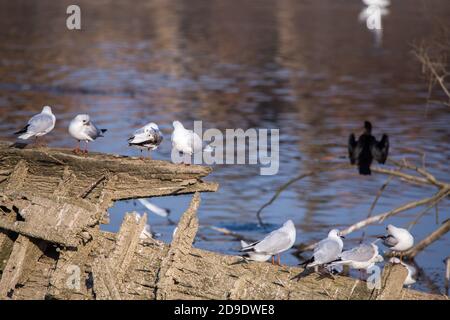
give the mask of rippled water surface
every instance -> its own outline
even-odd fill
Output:
[[[448,23],[450,4],[448,0],[395,0],[383,20],[382,37],[374,35],[357,18],[364,5],[358,0],[272,0],[208,1],[192,0],[78,1],[82,11],[82,31],[70,31],[65,28],[66,8],[71,1],[6,1],[0,0],[0,139],[14,141],[12,132],[20,127],[45,104],[51,105],[58,118],[55,130],[46,137],[50,145],[71,147],[75,144],[67,134],[68,121],[77,113],[86,112],[102,127],[109,128],[106,137],[91,144],[92,150],[137,156],[139,151],[128,148],[126,139],[133,130],[149,121],[157,122],[165,135],[165,141],[153,157],[170,161],[170,137],[172,120],[178,119],[192,129],[193,120],[203,120],[203,128],[280,128],[280,172],[274,176],[259,176],[259,166],[217,165],[209,179],[221,183],[217,193],[203,195],[199,213],[201,226],[213,225],[227,228],[252,238],[258,238],[268,231],[258,227],[255,214],[281,184],[303,171],[323,168],[325,160],[345,163],[346,142],[349,132],[359,132],[363,120],[372,120],[376,136],[384,132],[391,136],[391,159],[407,157],[419,164],[421,151],[426,153],[426,166],[439,179],[449,181],[449,108],[439,104],[426,105],[427,85],[411,52],[412,43],[432,37],[436,32],[438,22]],[[361,178],[354,170],[320,174],[295,183],[261,214],[271,230],[291,217],[297,226],[297,243],[306,243],[325,236],[331,227],[345,227],[366,217],[376,193],[387,177],[379,174]],[[448,234],[420,254],[415,261],[424,270],[415,288],[430,291],[443,290],[444,268],[443,259],[450,254]],[[435,192],[432,187],[416,186],[393,180],[381,197],[374,211],[380,213]],[[195,246],[234,255],[240,247],[234,239],[207,228],[200,228]],[[417,239],[421,239],[449,216],[449,203],[447,199],[439,205],[439,215],[432,210],[412,229]],[[144,210],[138,203],[124,200],[111,209],[111,224],[104,229],[117,231],[125,211]],[[170,209],[175,221],[186,208],[191,196],[153,199],[156,204]],[[174,226],[158,216],[149,215],[150,224],[163,240],[170,241]],[[389,220],[396,225],[405,226],[419,213],[419,209],[403,213]],[[366,228],[368,240],[384,231],[383,224]],[[359,242],[362,231],[358,231],[346,238],[346,248]],[[293,265],[300,261],[294,255],[284,254],[284,262]]]

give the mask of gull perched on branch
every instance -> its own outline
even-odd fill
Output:
[[[314,248],[313,256],[308,260],[299,265],[305,266],[305,264],[307,268],[326,265],[338,259],[342,251],[343,247],[343,243],[342,238],[344,238],[337,229],[333,229],[328,233],[328,237],[320,241]]]
[[[129,146],[133,146],[139,148],[141,152],[141,159],[142,157],[142,151],[146,149],[150,152],[158,148],[158,146],[163,142],[163,136],[157,124],[152,121],[141,128],[135,131],[132,136],[128,140]]]
[[[25,127],[14,133],[19,136],[18,138],[26,140],[34,136],[37,143],[37,138],[41,136],[45,135],[51,131],[52,131],[55,125],[56,119],[55,115],[53,114],[50,106],[44,106],[41,113],[35,115],[30,119]]]
[[[272,256],[272,264],[274,264],[274,255],[278,255],[278,264],[281,265],[280,257],[280,253],[288,250],[292,247],[295,242],[296,236],[296,230],[294,224],[291,219],[284,223],[282,227],[269,233],[265,238],[259,241],[249,244],[242,242],[243,248],[239,251],[248,253],[250,260],[261,261],[266,261]]]
[[[80,147],[80,142],[83,141],[85,142],[85,148],[84,153],[88,153],[88,142],[96,140],[99,137],[103,137],[103,133],[105,133],[108,129],[100,129],[90,120],[90,116],[87,114],[79,114],[71,121],[69,127],[68,132],[69,130],[70,135],[78,141],[78,146],[72,151],[75,153],[81,152]]]

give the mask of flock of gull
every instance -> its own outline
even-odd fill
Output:
[[[108,129],[99,129],[91,119],[88,114],[80,114],[71,120],[68,130],[69,134],[79,143],[73,151],[76,153],[88,153],[88,143],[93,141],[102,136]],[[174,129],[171,137],[172,143],[172,147],[181,154],[191,155],[200,151],[210,152],[213,150],[209,145],[203,146],[201,139],[196,133],[191,130],[185,129],[182,123],[174,120],[173,125]],[[56,123],[56,118],[50,106],[44,106],[41,113],[34,115],[22,129],[16,132],[19,139],[27,140],[34,137],[37,144],[38,138],[47,134],[53,130]],[[153,150],[157,149],[163,140],[163,136],[156,123],[151,122],[138,129],[127,140],[129,145],[140,149],[142,159],[142,151],[147,149],[149,153]],[[85,142],[85,149],[81,151],[81,141]]]
[[[395,257],[391,258],[389,262],[395,264],[401,264],[407,268],[408,274],[404,284],[410,285],[416,282],[413,277],[416,272],[414,267],[407,264],[402,261],[402,254],[413,247],[414,239],[410,232],[406,229],[389,224],[386,228],[386,235],[379,236],[377,240],[371,243],[363,243],[349,250],[343,251],[344,246],[343,239],[344,237],[338,229],[333,229],[329,232],[327,237],[316,244],[314,248],[313,255],[307,260],[300,264],[306,268],[314,268],[315,271],[325,271],[331,273],[343,271],[343,266],[347,266],[351,269],[356,269],[361,271],[369,271],[376,263],[383,262],[384,258],[380,255],[378,246],[375,243],[380,240],[387,247],[394,252],[400,255],[400,259]],[[270,233],[260,241],[249,244],[244,241],[241,241],[242,250],[247,256],[243,259],[263,262],[272,258],[272,263],[274,263],[274,256],[278,255],[278,264],[280,264],[280,254],[288,250],[294,245],[296,237],[296,229],[292,220],[287,220],[282,227]]]
[[[368,270],[377,263],[384,261],[375,243],[381,239],[383,244],[395,252],[400,254],[400,259],[391,257],[390,262],[403,264],[408,270],[408,276],[404,283],[408,285],[416,282],[412,277],[415,272],[414,268],[402,262],[402,253],[412,248],[415,240],[408,230],[390,225],[386,227],[387,235],[380,236],[374,243],[363,243],[349,250],[343,251],[344,245],[341,232],[336,229],[331,230],[326,238],[322,240],[315,245],[312,257],[301,264],[307,268],[314,268],[316,272],[321,268],[330,272],[342,270],[343,265],[353,269]],[[348,151],[350,162],[357,165],[360,175],[371,175],[370,166],[374,159],[383,165],[386,161],[389,149],[389,141],[388,136],[384,134],[379,142],[372,134],[372,124],[366,120],[363,134],[356,140],[354,134],[350,135],[348,143]],[[278,264],[281,264],[280,254],[288,250],[294,245],[296,238],[296,229],[292,220],[288,220],[281,228],[273,231],[261,240],[250,244],[241,240],[241,245],[245,260],[264,262],[272,258],[274,264],[274,257],[278,255]],[[78,146],[74,149],[74,153],[87,153],[87,144],[102,136],[107,130],[98,128],[87,114],[79,114],[70,123],[68,130],[70,135],[78,141]],[[171,139],[173,148],[183,154],[191,155],[200,151],[211,151],[211,147],[203,145],[200,137],[191,130],[185,129],[181,122],[173,121],[174,128]],[[47,134],[55,128],[56,118],[50,106],[44,106],[41,113],[32,117],[24,128],[16,132],[20,139],[38,138]],[[151,151],[157,149],[163,140],[163,136],[157,125],[152,122],[136,130],[128,140],[128,145],[141,149],[141,159],[143,150]],[[152,211],[162,216],[167,216],[168,212],[153,205],[145,199],[141,199],[143,205]],[[81,140],[86,143],[85,150],[80,149]],[[150,229],[144,231],[150,234]]]

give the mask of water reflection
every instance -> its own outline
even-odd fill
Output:
[[[383,24],[384,36],[382,48],[374,48],[372,36],[356,19],[362,5],[360,0],[341,1],[253,0],[227,1],[136,0],[132,2],[115,0],[78,1],[83,17],[83,31],[68,31],[65,27],[65,10],[70,1],[0,1],[0,138],[11,140],[13,132],[44,105],[51,104],[57,117],[56,129],[46,137],[50,145],[72,147],[73,142],[67,132],[68,123],[78,113],[89,113],[99,126],[108,128],[107,136],[89,146],[94,150],[138,156],[139,151],[128,147],[126,139],[133,130],[151,121],[157,122],[166,138],[170,136],[172,120],[176,119],[192,126],[192,121],[202,119],[204,128],[280,128],[280,172],[275,177],[260,176],[257,166],[216,166],[211,178],[221,183],[219,193],[204,195],[199,215],[201,224],[230,227],[257,239],[267,232],[256,227],[255,212],[273,193],[278,186],[300,172],[321,167],[326,159],[345,162],[347,134],[358,129],[366,118],[376,124],[378,132],[387,132],[391,138],[392,158],[399,159],[406,156],[419,163],[422,159],[418,151],[426,151],[426,167],[440,179],[449,180],[449,113],[447,107],[434,105],[425,111],[427,88],[420,76],[420,68],[410,53],[410,42],[433,36],[433,18],[445,20],[450,14],[449,0],[430,0],[425,8],[420,0],[399,0],[393,3],[389,17]],[[323,238],[331,226],[346,226],[366,216],[373,198],[387,177],[375,175],[370,179],[360,178],[354,171],[331,173],[310,177],[290,187],[279,200],[263,212],[265,222],[276,228],[291,217],[298,228],[298,243]],[[435,190],[392,181],[377,205],[375,214],[431,193]],[[441,262],[448,249],[448,234],[419,256],[417,262],[442,288],[444,270]],[[241,248],[238,242],[207,228],[201,230],[196,246],[220,252],[234,253]],[[174,221],[188,207],[189,196],[153,199],[155,204],[170,209]],[[111,228],[116,231],[124,212],[142,208],[130,202],[119,202],[111,211]],[[149,221],[154,231],[162,234],[162,240],[170,241],[173,227],[163,218],[151,214]],[[436,227],[434,217],[428,216],[414,229],[419,240]],[[158,159],[170,160],[170,142],[167,138],[153,156]],[[393,224],[403,226],[412,220],[417,212],[413,211],[391,219]],[[449,203],[444,201],[439,208],[440,221],[448,217]],[[385,229],[381,224],[367,229],[369,239]],[[346,240],[346,248],[358,244],[360,232]],[[419,280],[415,287],[427,289],[426,283]],[[285,263],[294,264],[299,260],[292,256]]]

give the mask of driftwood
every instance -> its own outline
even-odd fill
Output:
[[[15,149],[3,144],[0,148],[0,267],[0,299],[380,299],[440,299],[444,297],[402,288],[406,273],[401,265],[388,266],[383,273],[381,288],[369,290],[365,282],[347,277],[324,278],[314,273],[299,276],[304,270],[296,267],[276,266],[269,263],[245,262],[241,257],[224,255],[198,249],[192,246],[198,227],[197,209],[200,204],[200,192],[217,190],[217,184],[201,181],[211,170],[205,167],[176,165],[161,161],[142,160],[101,154],[77,156],[64,149]],[[102,231],[98,227],[106,219],[106,211],[115,200],[195,192],[188,210],[181,217],[170,245],[151,238],[140,239],[148,218],[127,212],[118,234]]]

